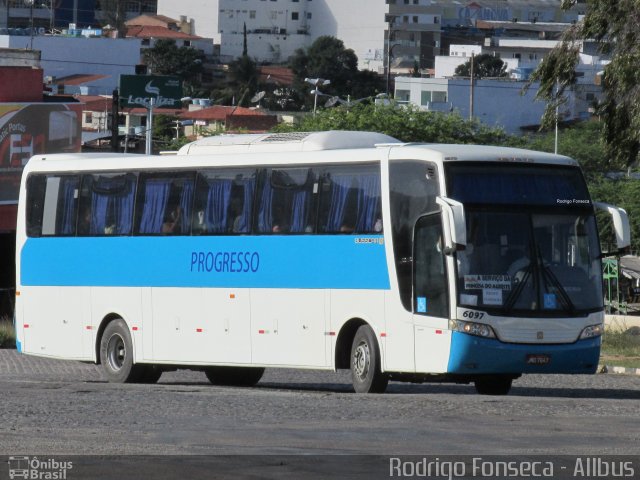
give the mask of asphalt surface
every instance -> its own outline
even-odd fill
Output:
[[[202,372],[180,371],[164,374],[157,385],[121,385],[104,382],[99,366],[25,356],[10,350],[0,350],[0,454],[115,455],[272,454],[415,454],[638,454],[640,450],[640,377],[621,375],[572,376],[560,375],[546,376],[532,375],[516,380],[509,397],[479,396],[471,385],[391,383],[385,395],[358,395],[351,393],[349,373],[268,369],[260,383],[254,388],[212,387]]]

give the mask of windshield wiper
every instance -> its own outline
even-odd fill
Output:
[[[531,275],[533,268],[533,262],[530,261],[526,268],[523,270],[524,274],[521,281],[517,285],[511,292],[507,298],[504,305],[504,311],[510,311],[520,296]]]
[[[575,313],[575,307],[570,298],[568,294],[560,282],[549,266],[544,263],[539,246],[537,249],[537,254],[539,263],[542,268],[542,276],[545,281],[545,287],[549,284],[555,288],[559,295],[562,302],[565,306],[571,313]]]

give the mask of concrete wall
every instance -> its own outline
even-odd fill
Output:
[[[538,87],[532,86],[525,95],[521,95],[524,82],[493,80],[476,80],[474,91],[474,117],[491,127],[503,127],[508,133],[515,134],[521,133],[520,128],[525,126],[538,125],[544,110],[545,103],[533,100]],[[470,85],[468,79],[452,79],[397,77],[396,82],[396,98],[399,98],[398,92],[408,92],[408,102],[427,110],[447,111],[451,110],[456,111],[465,118],[469,118],[470,106]],[[422,105],[422,91],[446,92],[446,100],[445,105]],[[574,102],[570,101],[569,105],[571,109],[568,118],[573,116]]]

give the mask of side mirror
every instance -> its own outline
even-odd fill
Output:
[[[623,249],[630,246],[630,226],[627,213],[624,209],[606,203],[598,202],[594,202],[595,208],[605,211],[612,217],[613,224],[616,237],[616,243],[619,250]]]
[[[437,196],[436,201],[442,208],[444,214],[443,217],[445,220],[444,231],[445,249],[451,252],[455,251],[458,245],[466,246],[467,241],[465,211],[462,203],[447,197]]]

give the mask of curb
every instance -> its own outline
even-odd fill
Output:
[[[640,376],[640,368],[635,368],[616,366],[603,365],[599,365],[597,371],[599,373],[608,374],[618,374],[633,375]]]

